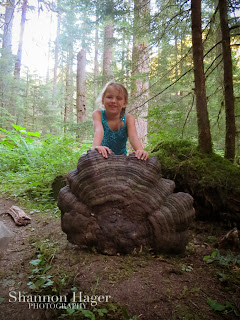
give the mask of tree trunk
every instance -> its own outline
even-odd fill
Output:
[[[207,106],[206,89],[205,84],[205,80],[203,58],[203,46],[202,41],[201,18],[201,0],[192,0],[191,5],[192,34],[193,57],[194,69],[195,88],[196,100],[197,119],[198,131],[198,141],[199,147],[202,152],[208,153],[212,152],[212,148],[210,128]]]
[[[225,149],[225,158],[229,159],[233,162],[235,155],[235,142],[236,132],[235,119],[234,104],[233,81],[232,66],[232,62],[230,42],[230,32],[228,24],[227,7],[227,0],[219,0],[220,24],[221,24],[222,40],[223,61],[224,71],[224,93],[225,99],[226,121]]]
[[[68,122],[69,121],[73,121],[73,81],[72,77],[73,71],[72,73],[73,55],[73,43],[71,42],[68,47],[67,59],[66,68],[66,73],[65,92],[65,102],[64,119],[64,123]],[[64,134],[66,131],[66,125],[64,128]]]
[[[27,0],[23,0],[22,7],[21,23],[20,28],[20,32],[18,49],[17,54],[14,73],[14,78],[18,81],[20,78],[21,65],[22,55],[23,37],[25,25],[26,19],[27,4]]]
[[[10,104],[10,100],[8,97],[11,90],[8,79],[7,75],[10,75],[12,71],[12,63],[13,59],[12,50],[12,32],[13,18],[14,12],[15,0],[13,0],[5,6],[4,24],[4,28],[2,38],[2,46],[1,55],[2,61],[0,69],[0,94],[1,98],[0,103],[1,107],[7,110],[11,110]],[[4,120],[0,126],[5,126]]]
[[[148,82],[149,62],[149,54],[147,44],[147,38],[149,31],[148,19],[150,14],[150,1],[146,0],[134,0],[134,34],[133,41],[132,64],[132,73],[133,79],[131,85],[131,94],[132,104],[136,121],[136,126],[139,138],[145,147],[146,142],[147,128],[147,119],[145,118],[148,114],[148,104],[146,103],[138,109],[138,106],[142,105],[147,99],[148,95],[149,81]],[[144,24],[146,25],[146,29],[141,33],[143,34],[140,38],[139,33],[139,28]]]
[[[58,12],[57,27],[57,31],[55,43],[55,56],[54,61],[55,59],[54,68],[53,82],[52,95],[52,108],[56,108],[56,103],[57,85],[57,74],[58,64],[59,46],[59,42],[60,28],[61,22],[60,5],[60,0],[58,0]]]
[[[174,41],[175,39],[175,62],[176,66],[175,71],[175,80],[177,80],[179,75],[178,59],[178,37],[175,33]],[[177,89],[176,94],[176,96],[180,95],[180,93]]]
[[[65,84],[65,94],[64,115],[64,123],[65,125],[68,119],[69,105],[69,95],[70,77],[70,72],[69,59],[69,55],[68,55],[66,67]],[[64,126],[64,133],[66,133],[66,126]]]
[[[76,102],[77,106],[77,123],[85,122],[86,120],[86,51],[83,49],[78,53],[77,58],[77,98]]]
[[[3,55],[6,54],[8,55],[12,53],[12,34],[13,18],[15,2],[15,0],[13,0],[8,4],[10,5],[6,5],[4,20],[4,28],[2,42]]]
[[[74,90],[75,92],[75,88],[73,88],[73,66],[74,56],[73,47],[73,43],[72,41],[69,47],[69,118],[68,118],[70,122],[74,122],[74,116],[73,107],[75,103],[74,101],[73,94]]]
[[[104,33],[104,43],[103,62],[103,79],[102,84],[104,85],[113,78],[112,63],[113,55],[112,51],[113,37],[113,33],[114,29],[112,24],[108,24],[105,26]]]
[[[48,60],[47,65],[46,80],[46,84],[50,83],[49,82],[50,74],[50,65],[51,49],[51,39],[52,41],[51,29],[50,29],[48,41],[48,54],[47,58],[48,56],[47,62]],[[50,22],[50,26],[52,26],[52,13],[51,11]]]
[[[98,27],[96,24],[95,35],[95,48],[94,65],[94,101],[96,100],[98,92],[98,41],[99,43],[98,34]],[[99,17],[96,17],[96,21],[98,18]]]
[[[29,70],[27,69],[26,77],[26,81],[25,96],[24,112],[23,125],[26,126],[27,126],[28,119],[26,118],[28,118],[29,106],[29,102],[28,100],[30,88],[29,74]]]

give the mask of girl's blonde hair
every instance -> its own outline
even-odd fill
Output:
[[[99,95],[96,100],[96,104],[97,106],[102,108],[102,101],[105,95],[106,91],[109,86],[112,86],[118,90],[123,93],[125,100],[125,105],[124,109],[123,107],[120,115],[121,119],[125,113],[126,109],[126,106],[128,102],[128,92],[126,88],[120,83],[116,82],[112,80],[113,81],[109,81],[104,87]]]

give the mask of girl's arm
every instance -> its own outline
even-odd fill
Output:
[[[101,146],[102,141],[104,136],[104,130],[102,124],[102,116],[101,111],[97,110],[95,110],[92,115],[93,120],[94,132],[93,144],[92,145],[92,150],[96,149],[104,158],[107,158],[108,152],[110,155],[111,151],[108,147],[104,146]]]
[[[129,114],[127,114],[126,121],[128,133],[128,135],[130,143],[135,151],[136,151],[136,156],[138,159],[145,160],[148,158],[148,152],[144,150],[141,142],[137,134],[136,126],[135,124],[135,120],[133,116]]]

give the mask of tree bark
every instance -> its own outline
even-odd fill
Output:
[[[56,103],[57,85],[57,74],[58,64],[59,46],[59,39],[60,33],[61,19],[60,8],[60,4],[61,0],[58,0],[58,10],[57,27],[57,31],[55,43],[55,56],[54,61],[55,59],[54,66],[53,84],[52,93],[52,108],[56,108]]]
[[[11,106],[10,100],[8,97],[11,90],[9,86],[9,82],[6,76],[11,74],[12,70],[13,55],[12,54],[12,33],[13,19],[15,3],[15,0],[10,1],[5,7],[4,24],[4,28],[2,38],[2,46],[1,55],[2,61],[0,71],[0,97],[1,95],[0,103],[1,107],[11,111],[12,107]],[[1,126],[6,126],[3,120]]]
[[[223,55],[224,77],[224,92],[225,102],[226,124],[225,147],[225,158],[229,159],[229,160],[233,161],[235,156],[235,147],[236,127],[235,122],[234,99],[233,85],[232,62],[230,42],[230,32],[228,24],[227,7],[227,0],[219,0],[219,4],[220,20],[222,36],[222,51]]]
[[[25,25],[26,19],[27,4],[27,0],[23,0],[22,7],[21,23],[20,28],[20,32],[18,49],[17,54],[16,60],[14,73],[14,77],[17,81],[20,79],[21,63],[22,58],[22,54],[23,38]]]
[[[15,0],[13,0],[8,3],[10,4],[6,6],[4,20],[4,28],[2,42],[2,49],[5,49],[5,52],[8,53],[12,53],[12,35],[13,17],[15,4]]]
[[[210,126],[207,107],[207,103],[205,81],[203,58],[202,30],[201,29],[201,0],[192,0],[191,3],[192,36],[193,55],[194,73],[195,84],[196,104],[197,116],[198,134],[198,142],[200,150],[205,153],[209,153],[212,152],[212,146],[211,139]]]
[[[77,106],[77,123],[85,122],[86,120],[86,51],[83,49],[78,53],[77,58],[77,98],[76,102]]]
[[[134,20],[133,24],[134,28],[133,44],[132,59],[132,73],[131,94],[132,104],[136,121],[136,126],[139,137],[144,147],[146,143],[147,127],[147,119],[145,118],[148,114],[148,105],[146,102],[141,109],[136,108],[138,105],[142,105],[147,99],[148,95],[149,83],[148,79],[149,65],[149,54],[147,45],[148,39],[147,41],[149,29],[148,20],[150,13],[150,1],[146,0],[134,0]],[[141,30],[142,36],[139,35],[139,29],[145,24],[146,26],[144,31]]]
[[[112,51],[113,51],[112,47],[113,41],[113,35],[114,29],[112,24],[108,24],[105,26],[104,33],[104,43],[103,62],[103,79],[102,84],[104,85],[113,78],[112,63],[113,55]]]
[[[50,65],[51,49],[51,39],[52,41],[51,29],[49,33],[48,48],[48,57],[46,77],[46,84],[50,83],[49,82],[50,74]],[[51,11],[50,22],[50,27],[52,24],[52,13]]]
[[[99,40],[98,37],[98,27],[96,24],[95,35],[95,48],[94,65],[94,101],[96,100],[98,92],[98,61],[98,44]],[[96,20],[98,19],[96,16]]]
[[[67,58],[66,68],[65,83],[65,99],[64,118],[64,123],[68,122],[69,121],[73,121],[73,78],[72,80],[73,74],[72,68],[73,62],[73,42],[71,42],[68,47]],[[66,125],[64,128],[64,134],[66,131]]]

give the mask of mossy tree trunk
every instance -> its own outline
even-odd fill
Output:
[[[212,152],[212,146],[211,139],[210,126],[207,107],[207,103],[205,81],[203,58],[202,30],[201,27],[201,0],[192,0],[191,5],[192,34],[193,57],[194,69],[195,88],[196,100],[197,117],[198,131],[198,139],[199,147],[202,152],[208,153]]]
[[[222,52],[223,56],[224,76],[224,89],[226,120],[225,150],[225,158],[229,159],[233,162],[235,155],[235,143],[236,129],[235,122],[234,101],[233,84],[232,63],[230,41],[230,32],[228,24],[227,7],[227,0],[219,0],[219,4],[220,20],[222,36]]]

